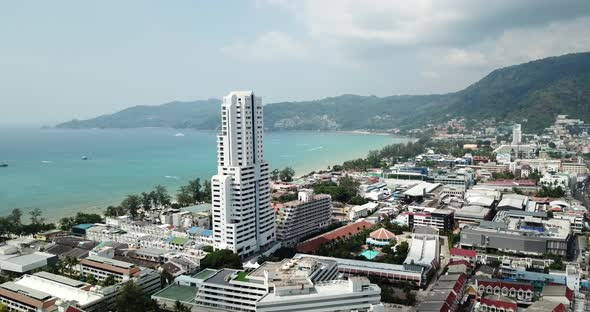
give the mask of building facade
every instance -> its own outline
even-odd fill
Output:
[[[228,249],[242,256],[250,255],[271,244],[275,241],[275,216],[270,204],[270,194],[269,163],[263,159],[263,110],[261,98],[255,96],[252,91],[246,92],[231,92],[228,96],[224,97],[221,112],[221,126],[218,136],[218,174],[212,177],[212,211],[214,248],[219,249]]]
[[[299,240],[312,234],[328,226],[331,222],[331,211],[332,207],[330,195],[322,194],[313,194],[313,191],[308,189],[299,191],[298,200],[285,203],[278,208],[276,213],[277,215],[277,239],[281,241],[283,245],[293,245],[299,242]]]

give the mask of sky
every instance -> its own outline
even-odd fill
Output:
[[[446,93],[463,89],[496,68],[561,54],[590,51],[590,1],[518,0],[477,1],[473,0],[357,0],[231,0],[199,1],[103,0],[99,1],[55,0],[50,1],[0,0],[0,124],[52,124],[73,119],[84,119],[114,112],[135,105],[156,105],[172,101],[185,101],[221,97],[233,90],[254,90],[266,103],[297,100],[309,100],[344,94],[377,95]]]

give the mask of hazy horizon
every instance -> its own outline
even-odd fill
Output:
[[[134,0],[122,2],[110,0],[92,3],[69,0],[59,0],[48,2],[6,2],[0,4],[0,48],[3,56],[0,60],[0,125],[50,125],[74,119],[87,119],[137,105],[157,105],[169,102],[220,98],[231,90],[252,89],[262,96],[265,103],[318,99],[345,94],[386,96],[398,94],[428,94],[452,92],[465,88],[496,68],[562,54],[590,51],[590,2],[581,0],[553,1],[548,0],[498,1],[407,1],[353,0],[300,1],[270,0],[200,2],[185,1],[167,2]]]

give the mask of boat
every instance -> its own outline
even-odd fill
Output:
[[[182,133],[178,132],[180,133],[176,133],[175,136],[178,137],[184,137],[185,135],[186,134]]]
[[[88,157],[86,156],[82,156],[81,159],[84,160],[88,160]]]
[[[0,163],[0,167],[8,167],[8,164],[4,162],[2,163]]]

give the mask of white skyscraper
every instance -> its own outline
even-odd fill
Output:
[[[219,249],[228,249],[242,256],[247,256],[272,243],[275,239],[275,214],[270,204],[269,164],[263,158],[263,108],[261,98],[255,96],[253,92],[232,92],[223,98],[221,114],[222,123],[218,136],[218,174],[212,177],[212,208],[214,239],[214,248]]]
[[[519,124],[515,124],[513,127],[513,134],[512,132],[513,139],[512,144],[514,145],[518,145],[522,143],[522,136],[521,125]]]

